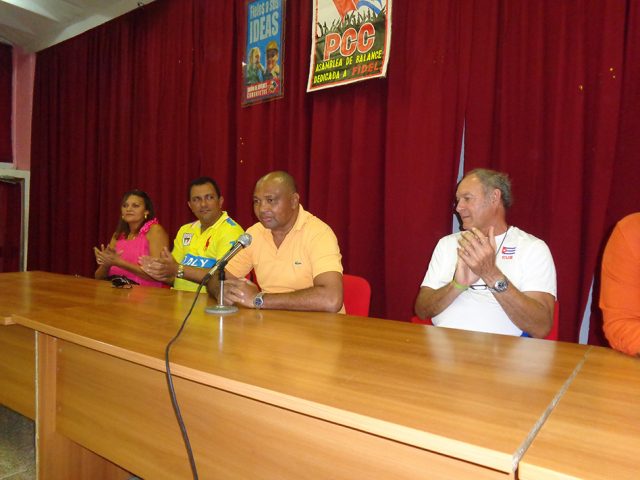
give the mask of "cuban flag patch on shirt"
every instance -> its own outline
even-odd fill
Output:
[[[516,250],[516,247],[513,247],[503,246],[501,251],[502,257],[502,259],[512,259],[515,254]]]

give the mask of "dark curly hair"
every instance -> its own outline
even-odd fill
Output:
[[[149,213],[145,221],[141,226],[148,221],[156,218],[153,203],[148,194],[142,190],[136,189],[132,189],[132,190],[125,192],[121,201],[121,205],[132,195],[138,196],[144,200],[145,208]],[[114,236],[117,240],[121,235],[127,236],[131,233],[129,225],[120,217]]]

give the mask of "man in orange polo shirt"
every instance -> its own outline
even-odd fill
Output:
[[[254,212],[259,221],[246,231],[252,236],[252,243],[233,257],[226,267],[225,302],[252,308],[339,312],[344,312],[341,256],[336,236],[328,225],[305,210],[300,203],[295,181],[289,174],[283,171],[276,171],[263,176],[256,184],[253,198]],[[219,291],[218,277],[214,276],[207,286],[209,293],[215,297]],[[258,285],[244,278],[253,268],[255,272]]]
[[[617,223],[605,248],[602,264],[600,306],[604,315],[604,332],[612,347],[627,354],[640,356],[640,211],[627,216]]]

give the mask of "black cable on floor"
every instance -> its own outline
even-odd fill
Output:
[[[199,298],[199,295],[205,281],[201,282],[196,291],[194,300],[177,333],[168,343],[165,350],[165,358],[166,376],[172,403],[177,420],[182,433],[183,438],[187,452],[194,480],[198,480],[198,474],[194,456],[192,450],[185,424],[184,423],[175,392],[173,381],[170,369],[170,351],[173,344],[179,337],[184,329],[189,318],[196,303]]]

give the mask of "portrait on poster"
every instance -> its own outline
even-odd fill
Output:
[[[247,31],[245,52],[242,67],[243,71],[242,100],[242,105],[245,106],[283,97],[283,67],[284,51],[283,34],[284,24],[285,0],[256,0],[246,2]]]

